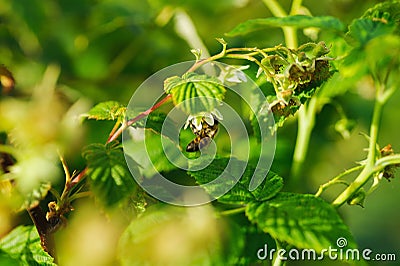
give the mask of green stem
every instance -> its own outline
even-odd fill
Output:
[[[315,119],[316,105],[317,107],[316,101],[312,97],[308,106],[306,105],[298,111],[299,115],[298,120],[298,132],[294,154],[292,167],[291,171],[291,175],[294,181],[292,185],[296,185],[296,184],[301,172],[302,165],[305,159],[307,153],[309,142]],[[289,48],[296,48],[298,45],[297,29],[294,27],[282,27],[285,39],[286,46]],[[274,0],[263,0],[264,3],[271,12],[275,17],[284,17],[288,15],[278,2]],[[297,14],[302,4],[302,0],[293,0],[290,12],[290,16],[291,15]]]
[[[285,37],[285,40],[288,48],[292,48],[293,49],[298,47],[298,41],[297,32],[297,28],[295,27],[288,27],[283,29]],[[294,15],[298,14],[299,10],[300,9],[302,4],[302,0],[293,0],[290,12],[290,15]]]
[[[225,57],[226,58],[230,58],[243,59],[248,60],[254,62],[255,59],[254,56],[262,54],[264,56],[266,51],[267,52],[275,51],[281,47],[279,46],[275,47],[266,49],[250,48],[234,48],[226,49],[226,47],[219,53],[215,55],[197,62],[190,68],[189,68],[187,72],[192,72],[199,68],[205,64],[214,61],[218,60]],[[247,54],[230,54],[234,52],[247,52]]]
[[[386,167],[390,165],[400,164],[400,154],[393,154],[395,155],[391,155],[383,157],[376,161],[373,171],[375,172],[379,172],[381,171]]]
[[[298,47],[297,36],[297,29],[293,27],[284,27],[282,28],[284,33],[285,39],[286,44],[288,48],[294,49]]]
[[[376,146],[378,135],[380,122],[382,114],[383,107],[386,99],[382,99],[382,95],[385,90],[384,85],[378,83],[376,90],[376,98],[371,125],[370,128],[370,133],[368,154],[365,167],[359,175],[350,186],[341,193],[333,202],[333,206],[338,207],[342,205],[356,192],[368,181],[374,172],[374,168],[376,157]]]
[[[319,189],[315,195],[317,197],[318,197],[329,187],[335,184],[342,184],[348,186],[349,186],[348,182],[342,180],[338,180],[334,181],[332,180],[320,186]]]
[[[318,197],[329,187],[334,184],[344,184],[348,186],[349,184],[345,181],[339,180],[343,177],[349,174],[359,170],[363,168],[365,166],[360,165],[347,170],[341,173],[328,182],[320,186],[319,189],[315,195],[317,197]]]
[[[287,26],[282,28],[284,34],[286,46],[289,48],[295,48],[298,46],[297,37],[297,29],[294,27],[289,27]],[[263,2],[275,17],[285,17],[289,15],[287,13],[278,2],[274,0],[263,0]],[[302,0],[294,0],[292,6],[291,13],[292,15],[292,12],[297,12],[299,3],[301,5]]]
[[[302,4],[302,0],[293,0],[291,8],[290,15],[294,15],[298,14],[300,7],[301,9]]]
[[[396,154],[392,155],[386,156],[377,160],[374,167],[373,172],[374,173],[378,173],[384,171],[387,166],[394,165],[399,168],[400,164],[400,154]],[[377,189],[380,183],[380,179],[383,177],[379,174],[380,175],[374,175],[374,179],[373,183],[369,189],[367,193],[368,196],[370,194]]]
[[[284,266],[286,263],[286,261],[284,261],[281,259],[279,250],[283,249],[283,248],[279,240],[275,239],[276,247],[276,252],[275,252],[273,261],[272,265],[275,266]]]
[[[317,104],[318,100],[316,96],[310,99],[308,104],[303,106],[298,112],[298,130],[292,165],[291,172],[291,178],[292,186],[297,184],[301,175],[303,163],[304,163],[308,150],[309,143],[311,135],[315,122],[315,116],[317,109]]]
[[[339,207],[342,205],[356,192],[368,181],[373,172],[371,167],[365,167],[363,170],[355,180],[336,198],[332,204],[335,207]]]
[[[92,195],[92,192],[88,191],[84,191],[86,192],[81,192],[77,193],[70,197],[69,201],[73,202],[72,201],[80,198],[87,197]]]
[[[192,72],[194,71],[203,65],[209,62],[215,61],[222,58],[226,55],[227,51],[228,50],[223,49],[221,52],[215,55],[205,59],[199,61],[194,64],[187,72]]]
[[[275,0],[263,0],[263,2],[274,16],[277,17],[283,17],[287,16],[287,14],[286,12],[279,3]]]
[[[233,215],[244,212],[246,208],[246,206],[242,207],[241,207],[234,209],[223,211],[219,213],[222,216],[228,216]]]

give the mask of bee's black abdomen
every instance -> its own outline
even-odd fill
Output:
[[[186,150],[186,152],[194,152],[199,151],[199,144],[200,143],[196,142],[196,139],[192,141],[187,145]]]

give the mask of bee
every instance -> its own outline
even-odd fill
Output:
[[[196,136],[187,146],[186,149],[187,152],[195,152],[209,145],[217,133],[218,131],[218,125],[219,123],[216,117],[213,114],[214,123],[215,124],[211,125],[206,122],[205,118],[202,118],[201,123],[201,129],[196,128],[196,126],[192,123],[190,123],[190,127],[192,131]]]

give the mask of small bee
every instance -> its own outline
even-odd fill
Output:
[[[205,119],[204,116],[202,119],[200,123],[201,123],[201,127],[199,130],[191,121],[189,125],[192,131],[196,136],[187,146],[186,149],[187,152],[195,152],[209,145],[216,134],[218,130],[218,125],[219,123],[217,119],[214,115],[212,115],[214,121],[213,125],[208,124]]]

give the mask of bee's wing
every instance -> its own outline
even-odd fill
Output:
[[[205,148],[206,147],[211,143],[212,139],[213,138],[207,137],[203,137],[205,138],[202,138],[198,144],[198,148],[201,149]]]

